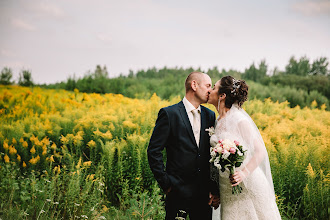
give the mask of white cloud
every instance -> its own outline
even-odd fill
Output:
[[[30,24],[27,22],[17,18],[16,18],[12,20],[12,25],[17,28],[29,31],[35,31],[36,29],[36,27],[31,24]]]
[[[328,0],[322,0],[316,1],[308,0],[302,2],[296,3],[292,5],[293,10],[297,11],[303,14],[308,16],[323,15],[330,15],[330,1]]]

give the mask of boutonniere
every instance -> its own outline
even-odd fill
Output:
[[[215,134],[215,130],[213,126],[207,129],[204,130],[207,131],[210,137],[211,136],[214,134]]]

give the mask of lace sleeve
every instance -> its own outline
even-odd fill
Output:
[[[212,164],[214,163],[211,163],[210,166],[210,174],[211,180],[217,183],[217,187],[219,184],[219,169]]]

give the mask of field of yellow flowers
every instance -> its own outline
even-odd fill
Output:
[[[77,90],[73,92],[58,90],[12,86],[0,86],[0,218],[7,219],[62,219],[73,219],[77,218],[88,219],[164,219],[164,212],[162,194],[154,180],[147,161],[146,149],[159,109],[179,101],[179,96],[167,102],[154,95],[148,100],[127,98],[121,95],[109,94],[102,95],[81,93]],[[275,103],[268,99],[264,101],[252,100],[244,104],[244,108],[251,116],[259,128],[266,144],[270,159],[278,206],[284,219],[329,219],[330,189],[329,159],[330,133],[330,112],[324,109],[290,108],[288,103]]]

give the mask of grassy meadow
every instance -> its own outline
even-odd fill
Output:
[[[163,195],[153,177],[148,164],[146,151],[159,108],[181,101],[179,97],[174,97],[169,101],[163,100],[153,94],[149,100],[128,98],[117,94],[90,94],[73,91],[58,90],[12,86],[0,86],[0,219],[163,219],[165,215],[163,204]],[[251,100],[244,104],[244,108],[251,116],[259,128],[266,144],[270,159],[277,201],[283,219],[329,219],[330,190],[329,158],[330,138],[330,112],[325,110],[326,105],[319,109],[315,101],[311,106],[302,109],[298,106],[291,109],[288,102],[277,103],[267,99],[263,101]]]

